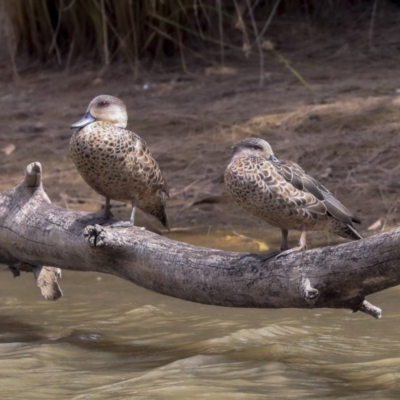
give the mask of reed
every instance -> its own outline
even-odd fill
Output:
[[[3,10],[11,25],[18,55],[25,55],[42,63],[55,63],[61,66],[80,60],[88,60],[106,65],[121,61],[129,62],[133,65],[144,57],[159,58],[182,54],[185,51],[199,52],[210,48],[217,51],[220,63],[225,61],[225,51],[230,49],[243,54],[243,46],[246,51],[259,49],[263,39],[260,35],[265,33],[264,27],[269,16],[276,18],[278,5],[281,13],[316,15],[324,13],[330,8],[340,6],[345,0],[331,0],[328,5],[324,2],[313,0],[266,0],[261,3],[259,0],[63,0],[3,0]]]
[[[213,35],[212,25],[219,20],[219,24],[229,22],[230,15],[222,15],[220,1],[200,0],[46,0],[4,0],[4,11],[10,21],[17,44],[18,55],[26,55],[43,63],[56,63],[63,66],[69,61],[89,60],[106,65],[123,60],[133,63],[146,56],[157,58],[178,54],[189,42],[195,49],[199,42],[204,42],[205,33]]]
[[[224,64],[228,54],[235,54],[243,58],[253,54],[258,57],[260,68],[260,86],[264,78],[265,42],[276,27],[273,22],[283,15],[302,15],[308,21],[317,18],[332,19],[332,13],[339,15],[350,3],[345,0],[331,0],[327,3],[316,0],[191,0],[2,0],[1,14],[7,21],[6,39],[14,75],[18,75],[18,64],[23,56],[31,62],[66,68],[83,61],[107,67],[116,63],[127,63],[137,75],[141,60],[156,60],[179,55],[183,70],[187,69],[186,59],[189,54],[213,64]],[[287,60],[275,49],[268,54],[276,56],[294,76],[310,89],[309,85]],[[371,17],[369,40],[372,44],[373,21]],[[358,8],[368,0],[356,0]],[[372,14],[375,18],[377,1]]]

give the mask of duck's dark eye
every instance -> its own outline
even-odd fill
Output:
[[[253,150],[260,151],[262,150],[262,147],[258,145],[253,145],[252,148],[253,146]]]
[[[106,107],[110,105],[111,104],[107,101],[103,101],[105,100],[101,101],[97,104],[101,107]]]

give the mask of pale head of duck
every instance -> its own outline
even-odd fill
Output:
[[[126,128],[128,118],[125,104],[119,99],[113,96],[107,95],[101,95],[96,97],[91,101],[83,118],[71,126],[72,129],[77,128],[81,128],[93,122],[98,121],[108,122],[120,128]]]
[[[260,138],[248,138],[234,144],[232,154],[233,158],[246,157],[258,157],[266,159],[273,162],[277,162],[279,161],[275,156],[271,147],[268,142]]]

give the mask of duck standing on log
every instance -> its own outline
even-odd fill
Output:
[[[275,156],[269,143],[259,138],[249,138],[236,143],[233,147],[232,159],[225,172],[225,183],[229,193],[238,204],[251,213],[272,225],[281,229],[282,236],[280,257],[296,251],[306,250],[306,231],[327,231],[347,239],[358,240],[362,238],[353,226],[353,222],[360,223],[361,221],[356,217],[344,206],[323,186],[317,181],[306,173],[299,165],[291,162],[278,160]],[[302,232],[298,247],[288,249],[288,231],[294,229]]]
[[[70,155],[78,171],[89,186],[106,198],[105,209],[105,214],[108,219],[111,215],[110,206],[110,199],[126,202],[131,202],[132,206],[130,221],[113,224],[113,226],[133,226],[136,206],[146,213],[153,215],[168,229],[168,221],[166,211],[166,200],[168,196],[168,191],[165,179],[158,165],[146,144],[137,134],[126,129],[127,123],[127,113],[125,105],[120,99],[107,95],[100,95],[91,101],[83,118],[71,126],[71,129],[78,129],[73,133],[70,143]]]

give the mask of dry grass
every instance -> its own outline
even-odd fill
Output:
[[[364,26],[368,43],[371,48],[382,20],[382,12],[391,13],[390,9],[375,2],[371,7],[370,1],[362,0],[351,2],[343,0],[332,0],[327,3],[315,0],[304,1],[300,0],[236,0],[232,2],[219,0],[165,0],[161,1],[135,0],[115,1],[111,0],[3,0],[0,12],[3,28],[13,66],[17,65],[16,57],[27,56],[31,62],[68,68],[77,63],[90,62],[107,67],[118,62],[127,63],[136,75],[145,60],[163,60],[174,57],[179,59],[183,70],[187,70],[187,57],[209,64],[223,64],[234,54],[243,60],[253,54],[260,64],[260,84],[264,79],[264,54],[263,43],[271,37],[281,43],[292,40],[281,35],[284,31],[296,36],[303,29],[309,39],[316,39],[315,30],[318,26],[345,27]],[[281,62],[288,63],[280,53],[275,54]]]
[[[177,0],[153,1],[76,0],[69,2],[61,0],[46,1],[4,0],[4,11],[10,22],[16,41],[15,45],[19,54],[24,54],[42,63],[55,62],[61,66],[69,66],[71,62],[87,60],[107,66],[118,61],[127,62],[135,71],[140,60],[147,56],[158,58],[181,54],[183,67],[185,62],[183,51],[189,42],[191,47],[199,49],[200,45],[214,43],[224,47],[224,25],[234,25],[234,16],[222,10],[220,1],[216,0]],[[214,29],[214,25],[220,20],[219,29]]]

